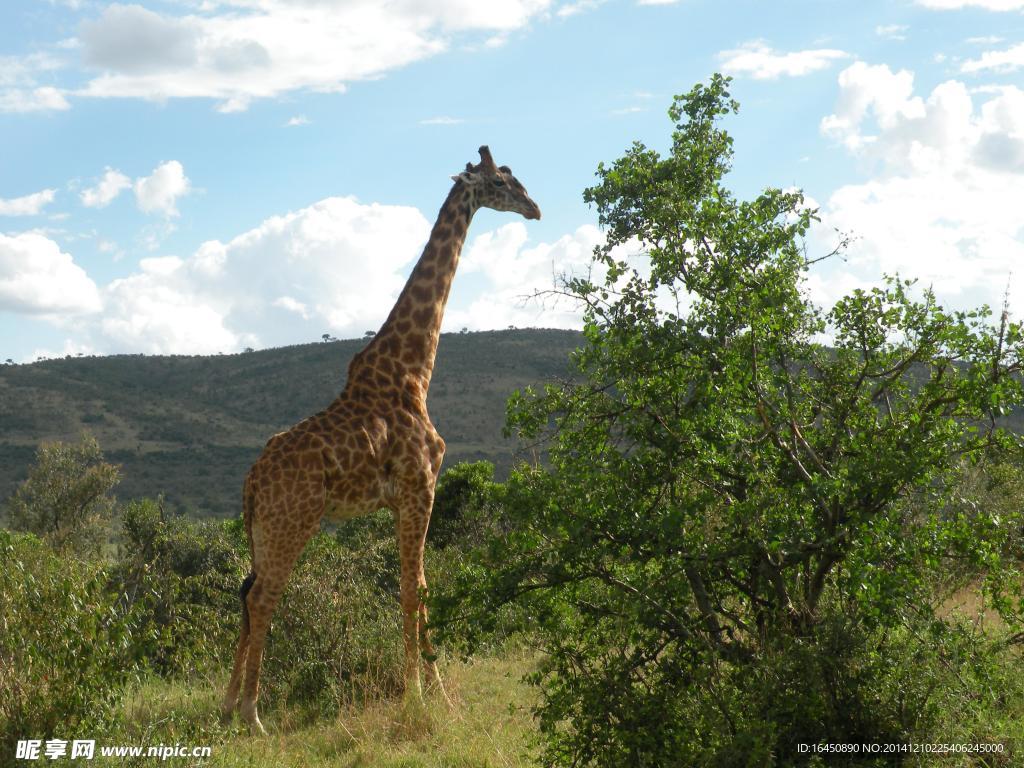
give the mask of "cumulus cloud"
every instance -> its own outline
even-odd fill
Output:
[[[937,86],[926,96],[915,95],[912,73],[858,63],[845,70],[839,78],[840,91],[835,112],[822,122],[822,131],[841,142],[875,173],[864,183],[843,185],[832,194],[822,210],[822,233],[831,233],[834,228],[857,235],[844,270],[848,280],[875,282],[883,272],[917,278],[935,287],[941,298],[959,306],[997,305],[1012,274],[1011,297],[1019,307],[1024,300],[1024,282],[1019,266],[1024,258],[1018,202],[1024,195],[1024,91],[1010,86],[972,94],[964,84],[953,79]]]
[[[12,199],[0,199],[0,216],[14,216],[37,215],[42,211],[43,207],[52,202],[55,196],[55,189],[46,189],[38,192]]]
[[[52,111],[61,111],[70,109],[70,105],[63,93],[55,87],[43,86],[30,89],[22,89],[14,88],[0,90],[0,112],[17,113]]]
[[[162,163],[156,167],[149,176],[136,179],[133,186],[137,204],[141,211],[148,213],[158,212],[170,217],[178,215],[176,204],[178,199],[190,191],[190,181],[185,175],[182,164],[175,160]]]
[[[298,211],[274,217],[228,241],[210,240],[186,258],[167,256],[142,259],[136,272],[103,288],[104,312],[79,327],[77,342],[106,353],[126,352],[207,354],[240,350],[245,346],[261,347],[288,344],[318,338],[326,331],[338,336],[358,336],[381,323],[400,291],[408,265],[418,256],[429,232],[429,223],[416,208],[360,203],[353,198],[328,198]]]
[[[979,58],[965,61],[960,68],[963,73],[976,73],[984,71],[991,71],[997,73],[1006,73],[1015,71],[1024,66],[1024,42],[1001,51],[984,51]]]
[[[297,343],[318,338],[325,332],[341,337],[356,337],[384,322],[429,234],[430,222],[414,207],[362,203],[351,197],[331,197],[297,211],[267,219],[258,226],[227,241],[209,240],[187,257],[161,256],[142,259],[134,272],[99,289],[53,243],[38,235],[23,236],[47,251],[52,268],[34,270],[40,290],[49,287],[52,293],[31,303],[39,311],[55,312],[52,321],[71,330],[68,344],[99,353],[206,354]],[[581,307],[546,299],[540,302],[527,300],[533,293],[555,287],[557,275],[585,271],[602,234],[590,224],[552,242],[531,243],[525,223],[517,221],[475,237],[465,250],[446,317],[445,329],[517,326],[580,327]],[[0,254],[0,308],[4,308],[3,270],[17,270],[25,260],[16,254],[6,262]],[[85,285],[72,290],[69,277],[53,278],[62,268]],[[8,292],[22,302],[33,293],[18,285]],[[87,310],[94,314],[69,321],[67,313]],[[80,297],[62,309],[59,298]]]
[[[448,332],[465,328],[483,330],[508,327],[535,327],[580,328],[583,320],[584,305],[560,294],[560,290],[564,277],[588,276],[600,285],[607,273],[603,265],[593,263],[594,248],[606,241],[602,232],[594,225],[584,225],[552,242],[530,243],[528,226],[521,221],[514,221],[476,237],[466,248],[452,290],[452,301],[446,312],[444,328]],[[613,257],[625,262],[643,278],[650,277],[650,263],[638,243],[632,242],[613,248]],[[660,290],[655,303],[663,311],[676,312],[681,307],[668,290]],[[622,277],[620,285],[629,280],[627,275]],[[688,300],[684,297],[679,300],[685,305]]]
[[[824,118],[821,123],[821,129],[824,134],[840,141],[853,150],[875,141],[877,137],[863,132],[862,123],[869,112],[873,114],[880,128],[888,131],[906,120],[921,117],[924,112],[924,102],[918,97],[912,96],[913,86],[913,72],[903,70],[893,73],[886,64],[873,66],[862,62],[857,62],[840,73],[839,78],[840,93],[834,113]]]
[[[110,204],[122,191],[131,188],[132,183],[129,177],[117,170],[108,167],[103,176],[95,186],[83,190],[80,194],[81,203],[87,207],[101,208]]]
[[[65,65],[62,60],[48,53],[36,52],[22,56],[0,56],[0,112],[16,113],[23,112],[58,111],[69,109],[70,105],[66,99],[62,91],[50,85],[42,85],[38,82],[41,74],[56,71]]]
[[[115,5],[107,6],[99,18],[82,22],[79,34],[85,66],[101,69],[114,70],[129,75],[139,75],[171,70],[194,65],[197,61],[201,24],[197,18],[191,17],[181,19],[162,15],[137,5]]]
[[[177,15],[153,11],[137,5],[115,4],[106,7],[99,16],[83,22],[80,29],[83,62],[96,73],[79,92],[91,97],[133,97],[157,100],[186,97],[219,99],[221,111],[241,111],[252,101],[299,89],[339,93],[347,82],[374,77],[445,50],[456,34],[481,32],[501,35],[520,28],[549,7],[551,0],[495,0],[486,4],[470,0],[398,0],[388,3],[330,3],[319,0],[224,0],[204,5],[204,13]]]
[[[835,49],[818,49],[798,51],[789,53],[776,51],[762,41],[751,41],[736,49],[727,50],[717,54],[723,70],[730,74],[751,76],[755,79],[775,79],[785,76],[803,76],[829,67],[837,60],[849,58],[849,53]]]
[[[553,290],[560,275],[579,273],[590,264],[593,248],[603,240],[600,230],[591,225],[585,225],[553,242],[529,246],[528,228],[517,220],[474,238],[461,261],[453,291],[454,300],[445,317],[444,330],[452,331],[467,327],[473,330],[503,328],[507,325],[580,328],[583,308],[551,297],[535,297],[535,293]],[[461,285],[483,277],[483,286],[471,302],[460,301]]]
[[[101,307],[99,292],[95,284],[67,253],[62,252],[56,242],[39,233],[29,232],[11,236],[0,234],[0,310],[31,314],[54,314],[63,316],[97,312]]]

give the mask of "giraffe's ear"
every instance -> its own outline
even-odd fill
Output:
[[[474,185],[479,183],[480,179],[479,175],[475,173],[470,173],[468,170],[451,177],[454,182],[461,182],[467,185]]]

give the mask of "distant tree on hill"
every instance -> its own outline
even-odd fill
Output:
[[[105,461],[97,440],[85,433],[78,443],[53,442],[41,445],[36,452],[36,462],[26,479],[7,503],[7,524],[11,529],[34,533],[58,548],[67,548],[82,554],[97,551],[103,542],[106,525],[116,504],[111,492],[120,480],[118,467]]]

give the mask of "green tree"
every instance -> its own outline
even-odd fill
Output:
[[[71,444],[60,442],[41,444],[36,453],[36,460],[27,477],[7,503],[7,524],[11,529],[34,533],[57,548],[67,548],[82,554],[96,553],[103,544],[115,502],[112,492],[119,481],[119,468],[105,461],[97,440],[89,434],[84,434],[79,442]]]
[[[434,546],[443,548],[453,545],[466,547],[480,542],[486,533],[495,531],[500,523],[503,485],[494,481],[494,465],[487,461],[460,462],[444,472],[439,479],[436,490],[428,540]]]
[[[551,765],[787,765],[803,762],[797,743],[899,740],[926,731],[938,696],[971,677],[948,660],[949,648],[967,648],[970,640],[934,616],[931,583],[952,559],[985,570],[998,597],[1009,538],[1020,528],[980,508],[963,515],[954,502],[965,465],[1016,447],[995,420],[1020,402],[1021,327],[982,308],[972,312],[946,312],[930,292],[894,277],[872,290],[854,292],[824,313],[809,300],[802,283],[817,261],[806,256],[802,241],[815,217],[799,193],[768,188],[751,201],[738,201],[725,185],[733,146],[720,121],[739,109],[718,75],[675,100],[669,112],[675,127],[667,156],[637,142],[614,164],[598,166],[598,183],[585,192],[607,234],[589,276],[567,279],[564,291],[585,305],[585,346],[575,354],[576,381],[512,397],[509,426],[527,440],[543,442],[551,459],[545,468],[519,468],[508,485],[512,533],[490,543],[449,594],[436,599],[434,621],[486,632],[500,605],[513,601],[528,607],[548,656],[535,680],[544,692],[538,712]],[[936,675],[914,674],[936,658]]]

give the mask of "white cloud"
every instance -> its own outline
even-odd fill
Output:
[[[286,127],[294,127],[308,125],[311,121],[304,115],[297,115],[290,118],[285,124]]]
[[[604,0],[575,0],[577,1],[567,3],[559,7],[556,12],[556,15],[561,18],[565,18],[582,13],[591,11],[603,4]]]
[[[299,315],[302,319],[307,320],[311,317],[308,308],[302,303],[289,296],[280,296],[272,302],[272,306],[281,308]]]
[[[993,35],[987,36],[978,36],[970,37],[965,40],[966,43],[974,45],[992,45],[1000,43],[1004,41],[1004,37]]]
[[[453,290],[453,305],[446,311],[444,330],[453,331],[466,327],[473,330],[503,328],[509,325],[578,328],[581,324],[582,311],[580,307],[550,298],[532,298],[537,292],[548,291],[556,287],[557,277],[563,273],[580,271],[590,264],[593,247],[603,240],[599,230],[591,225],[584,226],[552,243],[541,243],[528,248],[528,228],[523,222],[515,221],[473,238],[461,262]],[[485,285],[471,302],[461,301],[460,283],[468,283],[474,275],[482,275]]]
[[[1024,66],[1024,42],[1002,51],[984,51],[978,59],[968,60],[962,64],[961,71],[965,73],[974,73],[988,70],[998,73],[1006,73],[1015,71]]]
[[[108,167],[103,176],[95,186],[83,190],[80,194],[81,203],[87,207],[103,208],[111,202],[123,191],[132,187],[131,179],[119,171]]]
[[[62,91],[50,85],[43,85],[38,82],[40,73],[51,73],[64,66],[63,60],[45,52],[36,52],[22,56],[0,56],[0,112],[18,113],[65,110],[71,108]]]
[[[181,162],[173,160],[162,163],[154,169],[150,176],[136,179],[133,186],[137,204],[141,211],[148,213],[159,212],[169,217],[178,215],[176,201],[190,191],[190,181],[185,175]]]
[[[855,281],[876,282],[882,273],[897,273],[935,287],[941,299],[961,308],[986,303],[997,305],[1012,274],[1011,297],[1018,308],[1024,307],[1024,278],[1019,267],[1024,258],[1019,202],[1024,196],[1024,91],[1012,86],[986,91],[977,105],[966,85],[953,79],[937,86],[924,98],[914,93],[913,73],[857,63],[843,72],[839,78],[840,92],[835,113],[822,121],[822,128],[875,169],[875,176],[862,183],[845,185],[834,191],[823,208],[819,238],[834,239],[833,228],[856,235],[847,264],[833,267],[833,285],[843,275]]]
[[[81,326],[79,342],[106,353],[125,352],[208,354],[235,351],[247,346],[275,346],[319,338],[325,331],[340,336],[357,336],[382,322],[402,287],[408,264],[418,256],[431,226],[416,208],[359,203],[354,198],[328,198],[301,210],[269,219],[227,242],[208,241],[187,258],[168,256],[142,259],[136,272],[103,288],[104,313]]]
[[[387,3],[356,2],[341,3],[318,0],[225,0],[203,4],[199,13],[183,15],[160,13],[134,5],[108,5],[99,16],[82,23],[80,33],[84,63],[98,73],[79,92],[91,97],[131,97],[158,100],[187,97],[213,98],[221,101],[220,111],[242,111],[253,99],[268,98],[299,89],[327,92],[342,92],[347,82],[371,78],[446,50],[458,34],[485,33],[499,37],[522,27],[547,9],[552,0],[495,0],[486,4],[470,0],[399,0]]]
[[[418,121],[422,125],[456,125],[464,123],[464,119],[447,116],[439,116],[425,119]]]
[[[829,67],[837,60],[849,58],[849,54],[843,51],[834,49],[815,49],[787,53],[775,51],[762,41],[751,41],[736,49],[723,51],[718,54],[723,70],[733,75],[748,75],[756,79],[776,79],[783,76],[803,76]]]
[[[13,216],[38,215],[46,205],[52,202],[55,196],[55,189],[46,189],[38,192],[12,199],[0,199],[0,216]]]
[[[880,37],[901,41],[906,39],[906,33],[909,28],[907,25],[893,24],[888,25],[879,25],[875,27],[875,34]]]
[[[954,10],[973,7],[991,11],[1003,11],[1024,10],[1024,0],[917,0],[917,4],[929,8],[939,10]]]
[[[44,52],[37,52],[21,56],[0,56],[0,87],[22,87],[36,85],[37,75],[42,72],[50,72],[60,69],[64,63],[58,58]]]
[[[477,237],[466,247],[452,291],[452,303],[447,309],[444,325],[445,331],[456,331],[464,327],[474,330],[503,328],[508,326],[578,328],[582,325],[583,306],[553,293],[563,276],[586,274],[591,267],[593,248],[605,240],[599,229],[592,225],[585,225],[551,243],[529,244],[528,226],[520,221],[514,221]],[[478,285],[475,291],[468,290],[471,283]],[[628,249],[620,249],[618,255],[625,255]]]
[[[0,90],[0,112],[19,113],[54,111],[61,111],[69,109],[70,105],[61,91],[51,86],[45,86],[32,89],[11,88]]]
[[[71,328],[70,345],[102,354],[125,352],[204,354],[236,351],[246,346],[267,347],[318,339],[325,331],[340,337],[357,337],[383,323],[428,235],[431,224],[416,208],[362,203],[352,198],[327,198],[298,211],[274,217],[228,241],[210,240],[186,258],[164,256],[141,259],[135,272],[99,290],[78,270],[92,288],[92,311],[102,302],[103,312],[69,322],[69,318],[53,318],[61,327]],[[536,291],[553,288],[557,274],[578,273],[590,265],[592,249],[603,237],[596,227],[588,225],[551,243],[530,244],[526,224],[516,221],[478,236],[466,248],[446,318],[445,328],[500,328],[508,326],[580,327],[580,306],[524,300]],[[75,295],[74,291],[58,291],[55,296]]]
[[[61,251],[57,243],[40,233],[27,232],[11,236],[0,234],[0,309],[17,313],[74,315],[99,311],[101,304],[96,285],[74,261],[70,255]]]
[[[841,141],[850,149],[857,149],[876,140],[876,136],[863,134],[860,126],[870,111],[882,129],[888,130],[905,120],[922,116],[924,111],[924,103],[919,97],[912,97],[913,85],[913,74],[905,69],[894,74],[886,65],[869,65],[863,62],[856,62],[839,74],[840,93],[834,113],[824,118],[821,123],[821,129],[824,134]]]

